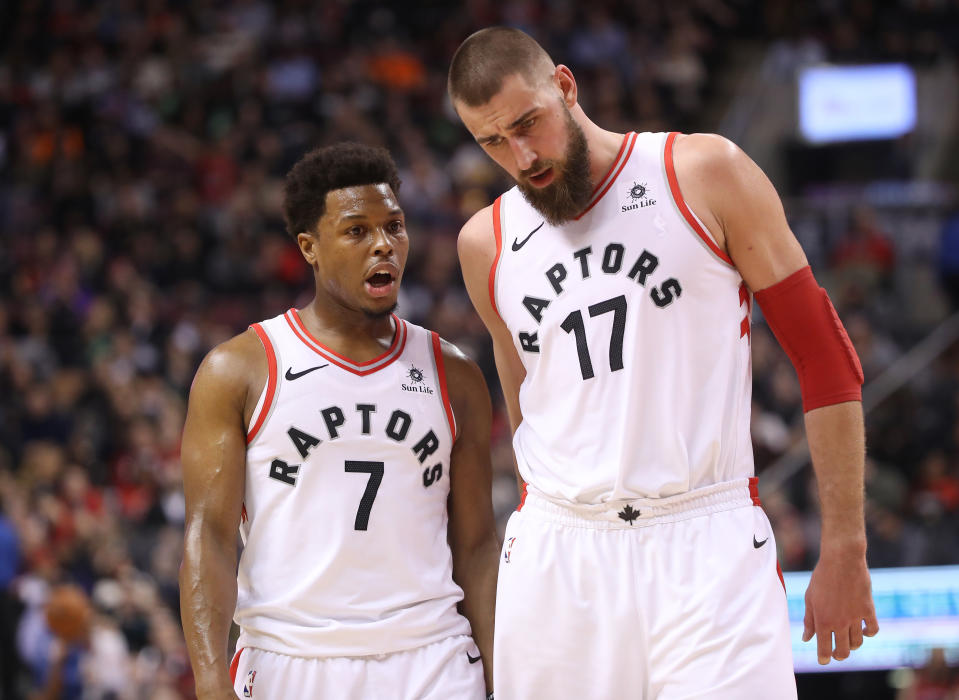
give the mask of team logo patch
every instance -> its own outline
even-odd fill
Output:
[[[621,208],[623,213],[651,206],[657,204],[656,200],[651,197],[648,185],[645,183],[634,182],[627,191],[627,198]]]
[[[409,383],[401,383],[401,387],[403,391],[417,393],[434,394],[433,389],[424,383],[426,376],[423,370],[411,365],[407,375],[409,379]]]
[[[253,698],[253,686],[257,671],[251,670],[248,674],[245,682],[243,688],[243,698]]]
[[[506,549],[504,553],[504,560],[507,564],[510,562],[511,552],[516,539],[516,537],[512,537],[507,539],[507,545]]]
[[[627,504],[625,508],[618,513],[618,517],[627,522],[631,527],[634,521],[641,515],[640,511],[632,508],[631,504]]]

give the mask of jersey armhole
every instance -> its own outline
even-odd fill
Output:
[[[665,172],[672,199],[677,209],[692,230],[715,256],[731,267],[736,267],[731,259],[718,245],[701,221],[689,207],[685,201],[681,191],[675,171],[673,159],[673,145],[680,132],[670,132],[665,140],[663,159]]]
[[[488,283],[490,300],[493,311],[502,320],[496,301],[496,274],[502,253],[502,194],[494,202],[492,207],[493,229],[496,247],[496,253],[491,267],[489,273]]]
[[[436,332],[431,331],[431,337],[434,360],[441,397],[448,423],[452,439],[454,444],[457,436],[455,416],[453,410],[449,397],[445,366],[442,354],[440,339]]]
[[[272,408],[275,399],[278,380],[277,358],[273,344],[265,330],[259,322],[250,326],[262,343],[267,356],[268,366],[268,378],[265,388],[261,394],[250,420],[251,424],[248,430],[245,444],[250,445],[256,437]]]

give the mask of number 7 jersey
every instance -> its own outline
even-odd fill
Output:
[[[300,657],[365,656],[408,650],[470,632],[469,622],[455,610],[463,591],[452,579],[452,556],[447,541],[447,501],[450,485],[450,455],[455,436],[455,421],[448,396],[439,336],[394,316],[395,336],[389,349],[373,360],[359,364],[331,350],[312,337],[294,308],[284,314],[252,326],[265,347],[270,373],[247,430],[246,482],[240,532],[244,545],[238,568],[238,599],[234,618],[241,628],[237,648],[248,646]]]
[[[683,200],[672,165],[672,146],[677,134],[627,133],[613,166],[597,187],[582,215],[560,226],[551,226],[513,187],[492,205],[497,257],[490,272],[489,289],[493,306],[505,323],[527,372],[518,395],[523,418],[512,440],[520,473],[531,490],[556,501],[590,504],[621,500],[664,497],[754,474],[749,428],[751,395],[750,324],[751,297],[738,271]]]

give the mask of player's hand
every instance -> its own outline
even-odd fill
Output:
[[[206,694],[197,693],[198,700],[238,700],[239,697],[235,691],[231,688],[222,690],[215,693],[204,693]]]
[[[218,683],[214,688],[203,688],[198,685],[196,689],[196,694],[197,700],[238,700],[239,697],[227,680],[226,682]]]
[[[863,642],[863,635],[872,637],[879,631],[871,590],[871,582],[864,555],[861,551],[851,554],[838,549],[824,550],[813,572],[805,596],[804,643],[816,635],[818,660],[820,664],[828,664],[831,658],[838,660],[847,658],[851,650],[859,649]]]

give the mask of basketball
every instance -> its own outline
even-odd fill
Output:
[[[90,626],[92,612],[87,595],[79,587],[71,585],[62,585],[53,589],[46,606],[46,618],[48,626],[54,635],[67,642],[74,642],[85,638]]]

